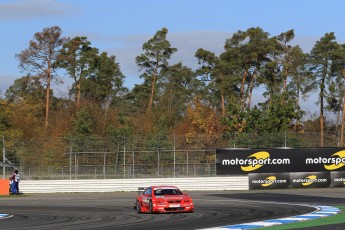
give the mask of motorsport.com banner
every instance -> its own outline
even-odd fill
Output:
[[[345,171],[345,148],[298,148],[294,149],[284,148],[279,149],[217,149],[216,154],[216,175],[236,175],[252,173],[278,173],[301,172],[320,172]]]
[[[248,173],[249,185],[249,190],[258,189],[277,189],[300,188],[315,188],[338,187],[345,187],[345,172],[335,171],[331,172],[303,172],[281,173]]]

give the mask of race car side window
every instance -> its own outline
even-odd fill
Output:
[[[151,195],[152,194],[152,190],[150,186],[149,188],[146,189],[144,193],[144,195]]]

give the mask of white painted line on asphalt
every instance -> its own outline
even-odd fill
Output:
[[[212,228],[206,228],[202,230],[223,230],[227,229],[236,230],[244,230],[258,228],[267,227],[271,226],[284,224],[305,221],[320,218],[326,217],[330,216],[335,215],[340,212],[340,209],[330,206],[311,206],[317,208],[317,211],[314,211],[310,213],[283,218],[274,219],[255,222],[240,224],[224,226]]]
[[[13,215],[5,214],[0,214],[0,219],[4,219],[8,218],[13,217]]]

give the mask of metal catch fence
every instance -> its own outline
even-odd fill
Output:
[[[147,138],[101,137],[75,137],[36,139],[13,138],[2,138],[3,160],[3,178],[8,177],[14,168],[19,169],[22,179],[38,180],[47,179],[61,180],[70,179],[114,179],[121,178],[125,179],[136,178],[211,177],[216,175],[215,168],[215,153],[217,148],[264,148],[287,147],[295,148],[306,147],[321,147],[319,141],[319,133],[306,133],[284,132],[280,133],[253,135],[255,134],[243,134],[224,137],[210,136],[175,136],[151,139]],[[325,137],[325,143],[323,147],[330,147],[339,146],[339,134],[327,133]]]
[[[21,167],[20,170],[22,177],[32,180],[39,179],[109,179],[152,178],[179,177],[208,177],[215,176],[215,151],[201,150],[159,150],[155,151],[130,151],[126,152],[122,151],[116,152],[71,152],[67,153],[69,157],[69,165],[58,167],[34,167],[36,168]]]

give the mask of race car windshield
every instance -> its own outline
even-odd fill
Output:
[[[160,195],[183,195],[182,192],[177,189],[158,189],[154,191],[154,194],[159,196]]]

